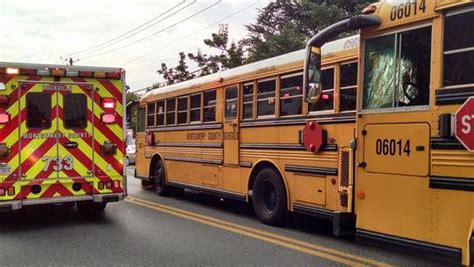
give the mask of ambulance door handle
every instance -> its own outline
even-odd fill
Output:
[[[65,144],[66,148],[76,148],[78,147],[78,143],[76,142],[70,142],[72,141],[68,142]]]

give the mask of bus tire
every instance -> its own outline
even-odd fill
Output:
[[[159,160],[156,164],[153,175],[154,179],[155,191],[161,196],[168,196],[170,192],[170,188],[167,184],[166,186],[165,175],[164,166],[161,160]]]
[[[272,168],[266,168],[259,171],[254,182],[252,199],[255,212],[258,218],[265,224],[276,226],[283,226],[287,221],[288,215],[286,190],[282,180],[277,171]]]
[[[141,180],[141,185],[142,189],[149,190],[154,189],[154,183],[153,181],[145,180]]]

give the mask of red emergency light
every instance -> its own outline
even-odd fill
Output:
[[[10,122],[10,114],[6,112],[0,112],[0,124],[6,124]]]

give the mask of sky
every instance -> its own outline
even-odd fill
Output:
[[[162,62],[172,67],[177,64],[179,51],[194,52],[200,49],[204,52],[215,52],[206,47],[202,40],[210,37],[213,32],[217,32],[221,23],[228,23],[230,40],[238,41],[247,35],[245,25],[255,22],[259,9],[269,4],[270,0],[167,0],[83,0],[79,1],[49,0],[0,0],[0,61],[9,62],[56,64],[66,64],[61,58],[71,57],[77,61],[74,65],[120,67],[126,69],[126,80],[132,91],[144,88],[163,80],[157,72]],[[146,22],[140,29],[148,29],[131,31]]]

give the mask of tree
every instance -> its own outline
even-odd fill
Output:
[[[246,63],[252,62],[294,51],[305,47],[305,42],[319,31],[333,23],[360,12],[362,8],[374,1],[362,0],[349,1],[345,0],[302,0],[298,1],[294,0],[277,0],[261,10],[256,22],[246,26],[250,34],[243,41],[249,53]]]
[[[168,68],[165,62],[161,64],[161,69],[156,71],[162,75],[165,80],[167,81],[167,85],[174,84],[174,83],[188,80],[194,78],[196,75],[188,71],[188,67],[186,63],[186,56],[184,52],[179,52],[179,56],[180,58],[176,67],[172,68]]]
[[[220,51],[220,53],[213,55],[203,54],[201,50],[198,50],[196,54],[191,53],[187,54],[189,58],[197,63],[200,70],[199,76],[204,76],[222,70],[224,70],[240,66],[244,63],[245,58],[244,57],[243,45],[232,41],[229,46],[229,39],[228,24],[221,24],[219,27],[218,33],[213,33],[210,39],[205,39],[204,44],[213,49]]]

